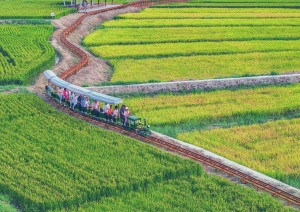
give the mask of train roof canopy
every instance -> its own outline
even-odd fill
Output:
[[[122,103],[122,99],[114,97],[99,93],[95,92],[93,92],[90,90],[71,84],[70,83],[63,80],[56,76],[51,70],[48,70],[44,72],[44,76],[49,80],[55,85],[62,88],[66,88],[70,91],[80,95],[88,96],[90,99],[99,101],[100,102],[104,102],[110,104],[118,104]]]
[[[50,79],[51,83],[52,83],[57,86],[61,88],[65,88],[69,86],[70,84],[70,83],[63,80],[56,76],[54,77],[53,77]]]
[[[71,84],[67,87],[68,90],[77,94],[86,96],[90,95],[88,94],[93,92],[89,90],[75,85]]]
[[[54,77],[56,77],[56,76],[51,70],[47,70],[44,72],[44,76],[49,80]]]
[[[92,92],[89,96],[91,99],[96,100],[100,102],[104,102],[110,104],[118,104],[122,103],[122,99],[114,97],[99,93],[96,92]]]

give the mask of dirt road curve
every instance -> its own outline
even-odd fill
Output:
[[[94,56],[87,51],[80,45],[83,38],[89,34],[98,26],[103,22],[110,19],[119,14],[122,14],[130,12],[138,12],[141,8],[132,7],[128,7],[122,9],[114,10],[89,16],[85,18],[81,25],[70,35],[68,36],[68,40],[86,52],[89,58],[89,65],[81,70],[76,74],[66,80],[75,85],[81,86],[85,83],[92,86],[96,83],[110,80],[109,79],[112,71],[107,62],[101,59]],[[61,18],[57,20],[53,20],[52,23],[56,29],[51,38],[51,43],[57,51],[61,56],[61,61],[51,69],[58,75],[80,60],[72,54],[66,47],[64,47],[60,41],[60,35],[62,31],[78,19],[78,18],[84,14],[80,13],[75,13]],[[35,81],[33,85],[28,87],[29,90],[39,95],[41,94],[46,83],[46,81],[43,76],[42,72],[39,77]]]

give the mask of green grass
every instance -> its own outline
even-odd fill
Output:
[[[27,86],[11,85],[8,85],[4,86],[0,86],[0,93],[29,93],[29,92],[26,87]]]
[[[11,204],[11,202],[10,198],[6,195],[4,195],[0,194],[0,211],[5,212],[17,212],[20,210],[16,209],[16,207]]]

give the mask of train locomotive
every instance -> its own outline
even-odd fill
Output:
[[[118,108],[123,101],[122,99],[103,94],[86,89],[69,83],[61,79],[54,74],[50,69],[44,72],[44,77],[48,80],[48,84],[45,87],[45,93],[52,99],[57,102],[60,102],[60,97],[57,92],[57,88],[65,88],[69,91],[81,96],[90,98],[91,102],[97,100],[100,104],[100,102],[118,106]],[[107,118],[104,113],[100,111],[95,114],[91,108],[92,107],[88,107],[84,114],[85,115],[90,117],[96,120],[102,121],[114,125],[120,125],[125,129],[130,131],[134,131],[138,134],[142,136],[150,136],[151,134],[150,125],[147,125],[147,120],[145,119],[143,120],[139,117],[132,115],[128,116],[126,124],[122,125],[122,121],[119,114],[117,118],[107,121]],[[80,104],[78,104],[74,107],[74,111],[78,113],[82,113]],[[70,108],[70,100],[64,101],[65,107]]]

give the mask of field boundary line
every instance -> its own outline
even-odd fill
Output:
[[[240,86],[262,85],[281,84],[296,83],[300,82],[300,74],[285,74],[287,75],[263,76],[247,77],[229,78],[215,79],[199,80],[179,81],[156,83],[135,84],[127,85],[99,86],[89,87],[86,88],[100,93],[107,94],[113,94],[136,93],[144,93],[167,92],[175,92],[183,90],[196,90],[217,89],[221,89]]]

